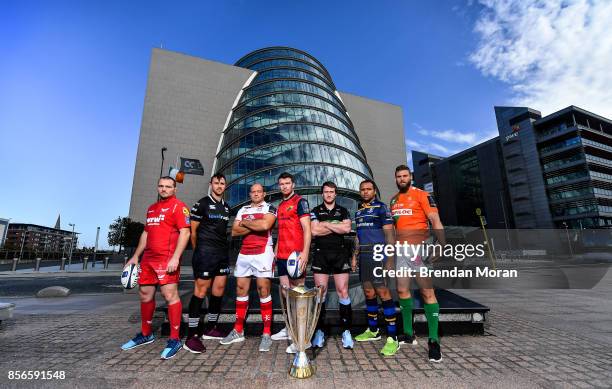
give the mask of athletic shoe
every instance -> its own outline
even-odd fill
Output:
[[[397,337],[400,344],[417,345],[418,343],[415,336],[413,335],[402,334]]]
[[[285,327],[275,334],[274,333],[271,337],[271,339],[275,341],[284,340],[288,340],[289,338],[287,330],[287,328]]]
[[[235,329],[231,329],[233,330],[224,338],[220,341],[220,344],[225,345],[229,345],[229,344],[241,342],[245,341],[244,333],[238,333]]]
[[[312,341],[312,346],[315,347],[321,348],[324,346],[325,340],[325,336],[322,330],[320,330],[320,329],[316,331]]]
[[[342,343],[344,348],[347,349],[352,349],[354,344],[353,341],[352,336],[349,330],[345,330],[342,334]]]
[[[396,340],[391,337],[387,337],[387,338],[386,342],[380,353],[385,356],[392,356],[396,354],[400,347],[400,343]]]
[[[193,336],[193,337],[188,338],[183,346],[184,349],[190,352],[195,354],[199,354],[205,351],[206,351],[206,349],[202,342],[197,336]]]
[[[429,361],[437,363],[441,362],[442,360],[441,352],[439,343],[430,339],[429,341],[428,339],[429,357]]]
[[[297,347],[294,343],[291,343],[286,349],[286,353],[289,354],[294,354],[298,352]],[[311,344],[310,342],[306,345],[306,349],[307,349],[311,348]]]
[[[141,333],[138,333],[135,337],[121,346],[122,351],[123,350],[127,350],[131,349],[147,344],[152,343],[155,339],[154,335],[152,334],[145,336]]]
[[[161,355],[161,359],[170,359],[174,357],[182,347],[183,346],[180,340],[176,339],[169,339],[167,343],[166,348],[162,351]]]
[[[363,333],[356,336],[355,339],[357,342],[374,341],[379,340],[382,338],[379,334],[379,330],[375,331],[377,332],[372,332],[368,327]]]
[[[272,340],[270,335],[268,334],[263,334],[261,340],[259,347],[259,351],[262,352],[268,352],[270,349],[272,344]]]
[[[226,334],[215,327],[213,327],[209,329],[205,331],[204,331],[201,338],[204,339],[208,339],[219,340],[223,339],[226,335]]]

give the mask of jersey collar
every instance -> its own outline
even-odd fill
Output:
[[[216,204],[220,204],[218,203],[225,205],[223,198],[222,197],[221,201],[216,201],[213,196],[209,194],[208,196],[213,203]]]

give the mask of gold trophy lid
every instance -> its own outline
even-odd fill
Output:
[[[299,285],[288,290],[288,291],[291,296],[298,297],[307,297],[316,296],[318,292],[318,288],[307,288],[303,285]]]

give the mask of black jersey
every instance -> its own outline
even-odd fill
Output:
[[[197,230],[197,248],[204,247],[215,249],[229,249],[229,243],[227,229],[230,216],[230,206],[223,200],[218,202],[209,195],[201,199],[195,203],[191,210],[191,219],[200,223]]]
[[[351,218],[348,210],[336,203],[333,209],[328,209],[323,202],[311,210],[311,221],[338,223]],[[335,233],[323,236],[314,237],[313,241],[316,248],[337,249],[344,245],[344,235]]]

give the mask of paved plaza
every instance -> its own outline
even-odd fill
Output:
[[[395,357],[382,357],[377,352],[383,345],[382,341],[355,345],[354,350],[343,350],[338,338],[331,338],[324,348],[316,352],[315,363],[318,369],[315,378],[302,381],[289,378],[287,372],[292,358],[285,353],[286,342],[275,342],[270,352],[261,354],[257,349],[260,338],[250,336],[245,343],[222,346],[215,341],[205,341],[207,353],[196,355],[182,351],[173,359],[164,362],[158,358],[166,338],[137,349],[123,352],[118,347],[139,330],[139,314],[136,294],[111,293],[99,294],[74,294],[66,298],[38,299],[31,297],[1,297],[2,302],[14,302],[17,306],[13,318],[3,322],[0,331],[0,387],[215,387],[235,388],[310,387],[354,388],[367,386],[410,387],[612,387],[612,293],[612,275],[608,274],[593,290],[536,290],[512,291],[488,290],[455,291],[491,308],[484,336],[446,336],[442,338],[443,361],[439,365],[427,361],[426,339],[421,337],[418,346],[403,346]],[[65,371],[65,380],[35,380],[25,381],[7,380],[10,370]],[[156,313],[155,324],[159,326],[164,317]]]

